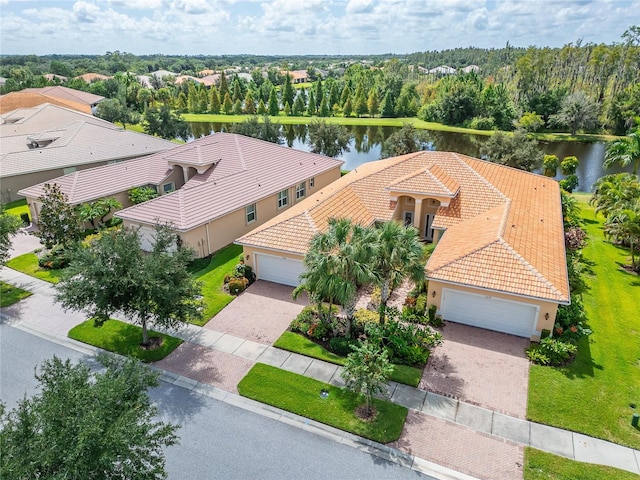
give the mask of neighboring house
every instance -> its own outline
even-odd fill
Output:
[[[91,83],[95,81],[103,81],[114,77],[92,72],[90,72],[74,77],[74,78],[83,80],[87,83]]]
[[[258,278],[296,286],[303,269],[303,259],[312,236],[326,229],[329,218],[347,217],[362,225],[393,220],[416,226],[423,239],[437,244],[426,266],[429,281],[428,302],[436,306],[445,319],[538,340],[543,329],[552,331],[558,305],[569,304],[569,290],[565,255],[563,223],[558,183],[552,179],[454,153],[440,152],[419,152],[389,159],[366,163],[287,211],[239,238],[236,242],[244,247],[246,262],[253,267]]]
[[[61,86],[47,86],[49,87],[35,88],[28,88],[21,90],[24,92],[40,93],[50,97],[82,104],[87,105],[93,110],[100,101],[104,100],[104,97],[90,93]]]
[[[45,104],[34,108],[17,110],[0,116],[0,186],[3,202],[15,199],[17,195],[26,196],[23,189],[75,171],[115,162],[131,159],[169,149],[175,146],[172,142],[124,129],[106,121],[92,116],[49,104]]]
[[[186,81],[192,81],[196,83],[202,83],[202,79],[189,75],[180,75],[175,77],[175,85],[179,85]]]
[[[292,70],[294,71],[282,72],[283,74],[287,74],[291,77],[291,81],[293,84],[304,83],[309,81],[309,76],[307,71],[305,70]]]
[[[278,214],[294,207],[305,198],[339,178],[342,161],[320,155],[299,151],[286,147],[240,135],[227,133],[217,133],[148,158],[144,161],[155,164],[159,175],[137,183],[141,185],[151,183],[158,186],[160,193],[168,193],[150,201],[118,211],[115,216],[123,219],[125,226],[140,227],[145,250],[151,248],[154,226],[159,223],[171,223],[183,242],[195,250],[198,257],[210,255]],[[134,182],[134,175],[119,165],[95,174],[99,176],[117,177],[124,176]]]
[[[49,73],[42,76],[49,81],[53,81],[66,82],[68,78],[65,76],[54,74]]]
[[[462,72],[465,73],[475,72],[477,73],[481,71],[481,69],[479,66],[472,64],[461,69]]]
[[[215,71],[211,69],[205,69],[198,72],[197,73],[198,76],[203,77],[215,74]]]
[[[150,76],[151,75],[155,76],[158,78],[162,79],[166,77],[175,77],[179,74],[169,71],[165,70],[156,70],[158,71],[151,72]]]
[[[62,99],[36,92],[25,92],[24,90],[13,92],[0,96],[0,115],[20,109],[24,109],[45,104],[51,104],[88,114],[92,114],[91,106],[84,103]]]
[[[456,69],[445,65],[442,65],[429,70],[428,71],[429,74],[448,75],[456,73]]]
[[[200,82],[208,88],[218,83],[220,78],[220,74],[210,74],[199,79]]]

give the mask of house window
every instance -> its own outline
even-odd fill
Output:
[[[288,190],[284,190],[280,192],[278,192],[278,207],[279,209],[284,207],[288,205]]]
[[[175,190],[175,186],[173,182],[169,182],[171,183],[163,184],[162,186],[163,192],[164,194],[169,193]]]
[[[256,219],[256,205],[255,203],[246,207],[246,221],[248,224],[254,222]]]
[[[315,185],[315,178],[313,177],[309,180],[309,184],[310,188],[314,187]]]
[[[296,188],[296,200],[298,200],[304,197],[305,197],[306,191],[306,182],[301,182]]]

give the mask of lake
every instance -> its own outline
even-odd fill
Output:
[[[579,183],[577,191],[590,192],[593,184],[605,174],[631,171],[631,167],[624,169],[615,167],[605,172],[602,167],[606,145],[602,142],[592,143],[570,142],[539,142],[539,148],[546,154],[554,154],[561,160],[567,156],[576,156],[580,162],[577,172]],[[349,145],[350,150],[337,157],[345,161],[343,169],[352,170],[363,163],[380,159],[381,144],[400,127],[363,126],[347,126],[352,136]],[[427,130],[427,148],[442,151],[453,151],[479,158],[480,145],[489,137],[476,135]],[[292,148],[308,152],[307,125],[282,125],[285,144]],[[196,122],[189,123],[194,139],[216,132],[228,131],[230,124],[221,123]],[[561,179],[563,175],[558,175],[556,179]]]

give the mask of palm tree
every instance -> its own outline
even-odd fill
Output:
[[[392,290],[401,284],[404,279],[409,278],[416,282],[424,279],[425,256],[423,250],[423,246],[419,240],[418,231],[413,227],[405,227],[394,221],[382,223],[377,230],[378,238],[378,248],[376,257],[375,270],[377,274],[381,290],[380,323],[383,324],[385,320],[387,303]]]
[[[590,203],[596,207],[596,213],[601,212],[607,219],[612,211],[623,208],[627,208],[635,199],[640,198],[640,182],[637,176],[627,173],[622,173],[605,176],[599,179],[594,186],[594,192],[591,198]]]
[[[640,129],[637,128],[624,138],[611,143],[606,150],[603,166],[606,169],[617,163],[624,168],[633,163],[633,175],[637,175],[640,164]]]
[[[349,219],[330,219],[328,228],[325,232],[317,234],[312,240],[304,261],[306,271],[301,275],[302,283],[294,292],[294,296],[303,290],[308,291],[313,301],[317,302],[321,313],[323,300],[328,300],[330,304],[328,316],[330,315],[332,303],[336,302],[342,305],[347,321],[346,336],[350,338],[352,321],[355,314],[356,296],[358,287],[365,284],[372,283],[376,280],[375,274],[371,266],[371,261],[377,249],[375,231],[371,229],[352,224]]]
[[[612,211],[604,226],[605,233],[609,236],[630,246],[632,268],[636,271],[640,269],[640,261],[636,262],[635,251],[640,243],[640,197],[632,204],[626,208],[620,208]]]

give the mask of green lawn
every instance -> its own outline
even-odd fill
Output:
[[[30,292],[11,285],[4,282],[0,281],[0,307],[8,307],[27,297],[33,294]]]
[[[116,353],[137,358],[145,362],[154,362],[164,358],[184,342],[181,339],[150,330],[149,337],[160,337],[164,340],[159,348],[147,350],[140,346],[142,339],[142,331],[141,327],[113,319],[107,321],[100,327],[94,327],[94,321],[90,319],[71,329],[68,334],[69,338]]]
[[[26,199],[21,199],[2,205],[2,210],[12,215],[19,217],[24,213],[28,213],[30,215],[29,207],[28,207]]]
[[[640,276],[631,274],[620,268],[620,264],[629,263],[629,251],[605,241],[602,229],[602,217],[595,217],[593,208],[587,204],[588,195],[579,195],[589,237],[588,244],[584,250],[585,257],[593,262],[593,274],[587,280],[590,289],[584,294],[583,300],[593,334],[579,342],[576,360],[571,365],[561,368],[531,366],[529,383],[528,418],[534,421],[563,428],[640,449],[640,431],[630,425],[632,414],[640,410]],[[637,405],[635,410],[631,408],[631,404]]]
[[[286,331],[277,339],[273,346],[278,348],[335,364],[344,365],[346,359],[331,352],[314,342],[304,336],[297,333]],[[422,374],[422,370],[414,367],[403,365],[394,365],[394,370],[389,380],[415,387],[419,384]]]
[[[38,264],[38,259],[35,253],[27,253],[11,259],[5,264],[8,267],[26,274],[54,284],[60,282],[62,269],[41,269]]]
[[[362,399],[349,391],[306,377],[263,364],[257,363],[237,385],[240,395],[286,410],[311,419],[370,439],[382,443],[392,442],[399,438],[408,412],[407,408],[385,401],[374,399],[374,403],[378,413],[373,421],[367,422],[360,420],[354,413],[356,408],[363,403]],[[324,399],[319,395],[322,390],[328,391],[328,398]]]
[[[586,463],[576,461],[538,450],[530,447],[525,447],[524,470],[523,480],[638,480],[638,475],[627,471],[605,466]]]
[[[224,276],[231,273],[235,265],[238,263],[239,257],[242,253],[242,247],[238,245],[232,244],[215,253],[208,264],[204,264],[200,262],[193,263],[200,269],[193,272],[197,279],[203,283],[202,290],[202,294],[204,298],[205,306],[203,313],[203,319],[196,324],[203,325],[230,303],[235,297],[224,291],[223,286]]]

